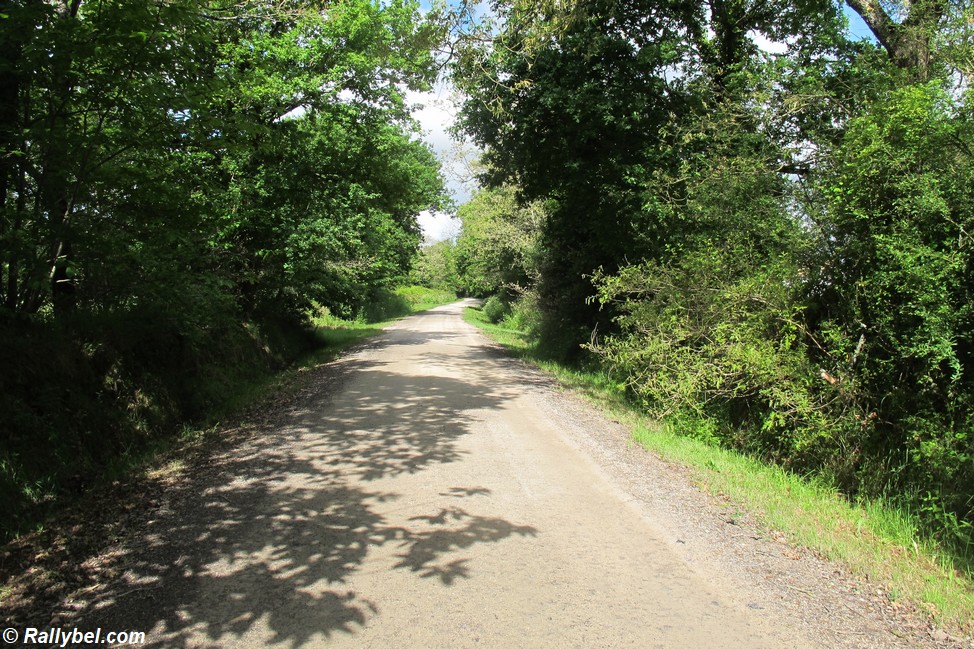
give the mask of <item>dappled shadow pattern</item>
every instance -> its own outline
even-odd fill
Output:
[[[406,568],[424,578],[435,577],[449,586],[457,577],[468,577],[467,560],[456,560],[445,563],[437,562],[441,556],[455,550],[468,548],[476,544],[496,542],[515,535],[526,536],[535,536],[538,530],[529,526],[516,526],[504,519],[472,516],[463,509],[453,507],[441,510],[436,515],[412,517],[410,521],[422,521],[430,525],[443,528],[410,534],[406,551],[398,555],[401,560],[396,564],[396,568]],[[451,522],[461,527],[447,527]]]
[[[501,403],[495,396],[474,392],[470,384],[450,378],[423,376],[404,376],[373,367],[369,371],[369,381],[349,385],[325,412],[311,411],[302,414],[300,422],[314,450],[331,468],[353,473],[364,480],[375,480],[404,473],[414,473],[432,464],[458,461],[463,457],[453,441],[466,432],[467,422],[462,414],[462,410],[496,407]],[[461,411],[455,407],[458,403],[464,406]]]
[[[471,513],[471,508],[451,507],[409,519],[407,524],[392,524],[382,512],[401,495],[367,487],[380,479],[420,472],[434,465],[459,461],[465,454],[456,442],[469,432],[472,412],[500,408],[511,395],[484,374],[470,372],[459,378],[414,375],[393,370],[384,362],[368,355],[342,360],[328,371],[341,375],[327,382],[342,389],[310,395],[302,409],[294,410],[287,425],[267,426],[242,447],[202,464],[151,518],[143,533],[114,557],[123,578],[71,622],[79,627],[151,630],[154,646],[179,647],[198,646],[201,636],[218,646],[262,627],[270,633],[257,641],[299,647],[339,633],[354,633],[380,611],[374,602],[347,587],[348,578],[361,567],[372,547],[390,546],[396,550],[396,568],[449,585],[476,574],[469,558],[455,556],[456,551],[517,536],[536,536],[535,528]],[[490,496],[490,490],[479,486],[438,487],[439,496],[461,501]]]

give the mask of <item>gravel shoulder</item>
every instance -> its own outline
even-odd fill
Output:
[[[462,302],[406,319],[360,349],[303,377],[294,393],[251,414],[246,424],[221,430],[218,444],[188,450],[179,461],[101,495],[60,527],[9,546],[0,559],[6,585],[0,617],[4,626],[51,626],[146,631],[150,646],[171,647],[480,647],[967,647],[928,628],[923,620],[889,602],[879,588],[762,529],[756,521],[697,489],[684,471],[633,445],[628,431],[535,369],[506,356],[460,317]]]

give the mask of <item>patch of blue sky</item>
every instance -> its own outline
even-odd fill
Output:
[[[851,38],[857,40],[868,40],[876,43],[875,37],[860,15],[853,10],[848,4],[843,4],[843,10],[848,22],[848,31]]]

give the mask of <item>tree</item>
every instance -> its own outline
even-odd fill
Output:
[[[519,187],[523,201],[547,200],[551,213],[544,227],[539,291],[548,324],[548,339],[565,354],[575,354],[594,327],[610,327],[611,313],[595,308],[589,299],[594,291],[588,278],[598,269],[610,274],[629,261],[662,258],[688,234],[679,228],[692,222],[667,220],[667,210],[653,193],[659,186],[653,176],[679,177],[682,169],[693,168],[706,141],[680,142],[688,124],[715,114],[736,116],[724,125],[742,134],[738,143],[750,157],[749,146],[763,147],[754,95],[760,57],[751,35],[756,32],[778,40],[811,38],[807,35],[834,31],[838,24],[837,8],[826,2],[662,2],[581,0],[567,3],[514,3],[504,8],[505,27],[491,47],[470,52],[458,62],[456,75],[470,98],[463,111],[463,128],[487,150],[487,183],[509,182]]]
[[[149,437],[172,431],[181,420],[203,414],[230,391],[226,387],[292,360],[307,343],[308,306],[314,301],[350,315],[367,303],[372,293],[405,277],[419,245],[418,213],[444,200],[437,160],[420,138],[403,99],[406,91],[428,89],[438,70],[434,53],[445,31],[436,13],[423,14],[412,0],[274,1],[0,0],[0,362],[0,404],[6,424],[0,434],[0,513],[9,519],[34,496],[55,493],[65,476],[95,472],[120,454],[143,447]]]
[[[859,14],[887,53],[893,64],[904,70],[913,78],[921,82],[929,80],[938,58],[936,41],[946,34],[946,24],[964,22],[965,9],[963,3],[946,0],[923,0],[916,2],[869,0],[849,0],[848,4]]]
[[[412,283],[432,289],[440,289],[457,290],[460,284],[456,268],[456,251],[454,242],[449,239],[432,243],[427,241],[421,248],[410,275]]]
[[[545,216],[543,204],[518,205],[514,187],[505,186],[494,190],[487,189],[477,192],[471,200],[460,208],[458,216],[463,225],[454,252],[460,290],[468,294],[483,297],[498,295],[509,302],[519,293],[534,285],[537,279],[539,254],[539,237]]]
[[[373,169],[345,169],[367,175],[374,207],[394,222],[384,243],[401,249],[381,272],[400,276],[416,245],[415,212],[438,200],[440,188],[431,156],[407,142],[412,128],[401,96],[405,87],[426,88],[436,71],[431,51],[442,32],[432,22],[420,20],[415,4],[345,0],[322,12],[310,3],[269,4],[258,1],[231,5],[201,0],[182,0],[158,5],[116,0],[109,2],[11,2],[2,26],[3,73],[9,82],[1,103],[7,117],[3,133],[2,300],[8,309],[32,314],[52,304],[59,312],[125,300],[133,286],[130,263],[164,270],[155,261],[172,261],[170,273],[191,264],[199,272],[208,247],[224,259],[208,267],[241,287],[244,306],[252,302],[248,287],[263,271],[269,248],[255,241],[284,223],[276,220],[283,212],[300,221],[302,190],[329,171],[291,177],[290,193],[279,186],[275,213],[266,200],[270,185],[281,182],[269,170],[303,154],[315,137],[300,121],[328,126],[332,146],[366,142],[384,155],[370,157]],[[139,273],[141,285],[172,286],[170,278]],[[112,280],[101,268],[111,256],[124,261]],[[116,295],[106,294],[115,280]],[[176,248],[189,257],[173,257]]]
[[[502,4],[504,27],[490,46],[465,53],[456,75],[469,94],[462,127],[487,149],[487,183],[515,185],[521,204],[542,200],[546,208],[537,254],[539,303],[546,323],[541,338],[567,352],[589,339],[607,367],[647,409],[682,417],[679,426],[803,471],[820,472],[851,494],[883,495],[909,503],[942,536],[952,529],[962,545],[971,528],[971,372],[971,244],[971,9],[956,2],[850,3],[873,29],[881,46],[845,39],[837,4],[769,0],[676,2],[578,1]],[[760,51],[757,35],[786,45],[778,55]]]
[[[549,214],[542,231],[539,290],[546,315],[546,339],[559,354],[574,354],[600,314],[585,303],[592,288],[584,276],[600,266],[614,268],[627,253],[635,234],[626,215],[637,208],[639,200],[634,184],[670,111],[677,110],[681,100],[666,79],[665,68],[677,61],[680,37],[671,20],[659,12],[637,12],[637,3],[586,2],[579,6],[577,19],[563,21],[561,32],[550,33],[546,13],[514,7],[507,12],[505,28],[490,50],[471,53],[460,60],[456,76],[469,97],[462,115],[463,128],[486,149],[487,181],[496,185],[507,182],[517,187],[524,202],[545,201]]]

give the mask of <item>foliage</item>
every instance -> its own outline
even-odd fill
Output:
[[[509,313],[509,305],[505,303],[503,299],[495,295],[487,299],[483,305],[482,310],[485,317],[490,323],[497,324]]]
[[[468,95],[461,127],[486,148],[484,181],[497,189],[509,185],[515,205],[545,205],[530,275],[507,320],[533,321],[540,341],[565,358],[582,343],[599,358],[606,372],[646,409],[675,421],[691,434],[780,463],[804,475],[818,475],[853,497],[890,499],[921,515],[929,533],[969,554],[974,546],[974,477],[972,355],[972,171],[970,10],[958,3],[851,3],[873,29],[879,44],[846,39],[837,5],[817,2],[603,2],[596,0],[531,3],[498,3],[503,24],[489,44],[463,50],[454,73]],[[475,249],[482,259],[492,259],[484,244],[501,251],[504,244],[484,238]],[[778,44],[774,54],[758,48],[759,36]],[[487,281],[483,294],[497,293],[500,283]],[[511,268],[511,262],[491,262],[486,269]]]
[[[410,278],[413,283],[429,288],[442,289],[459,287],[459,279],[456,267],[456,252],[454,243],[450,240],[446,240],[422,246],[411,270]]]
[[[346,317],[354,317],[407,276],[421,237],[415,215],[444,200],[439,167],[429,147],[419,140],[403,98],[406,91],[428,89],[437,71],[433,52],[445,34],[437,12],[422,13],[412,0],[265,3],[206,0],[67,2],[19,0],[0,3],[0,324],[3,337],[0,372],[5,417],[0,435],[0,478],[3,504],[13,516],[31,502],[53,498],[73,480],[92,480],[117,458],[177,429],[183,419],[203,416],[230,387],[288,363],[314,342],[307,327],[308,309],[316,303]]]
[[[457,297],[456,293],[452,290],[442,288],[436,289],[432,289],[420,286],[404,286],[396,289],[396,292],[404,298],[409,307],[409,313],[414,313],[429,310],[429,309],[456,301]]]
[[[358,316],[358,320],[368,323],[376,323],[385,322],[454,301],[457,294],[451,290],[443,288],[433,289],[421,286],[404,286],[394,289],[382,288],[375,292],[368,303]]]
[[[462,227],[454,252],[459,288],[467,294],[482,297],[501,293],[506,301],[534,282],[537,274],[538,240],[545,218],[545,208],[539,203],[518,205],[513,187],[507,186],[492,190],[481,190],[467,203],[461,207],[458,214]]]
[[[972,373],[974,369],[971,239],[969,233],[974,225],[974,159],[971,152],[974,135],[969,121],[957,116],[963,109],[935,83],[898,88],[851,122],[823,181],[829,212],[821,221],[823,244],[810,302],[820,327],[833,346],[830,371],[859,387],[857,396],[872,420],[863,459],[864,482],[872,493],[895,484],[899,490],[917,493],[925,510],[933,499],[945,513],[928,512],[936,517],[953,515],[969,522],[974,520],[974,503],[968,490],[974,482],[974,446],[970,437],[974,416]],[[880,485],[866,475],[883,476]]]
[[[820,378],[820,372],[805,352],[808,335],[795,285],[788,285],[796,270],[785,258],[754,268],[754,253],[737,249],[687,254],[679,263],[663,267],[649,263],[627,267],[615,275],[596,277],[600,302],[619,302],[618,331],[591,345],[644,408],[662,418],[679,419],[688,433],[771,460],[802,473],[816,470],[840,479],[854,472],[857,440],[846,395]]]
[[[186,421],[203,420],[238,391],[311,349],[316,343],[310,330],[282,320],[245,324],[227,314],[209,313],[215,319],[205,328],[188,332],[167,311],[149,307],[107,317],[78,316],[70,323],[51,324],[9,319],[0,323],[0,360],[4,367],[21,369],[0,373],[0,391],[4,416],[0,457],[0,509],[3,515],[3,535],[22,530],[69,497],[110,473],[117,464],[137,456],[179,430]]]

